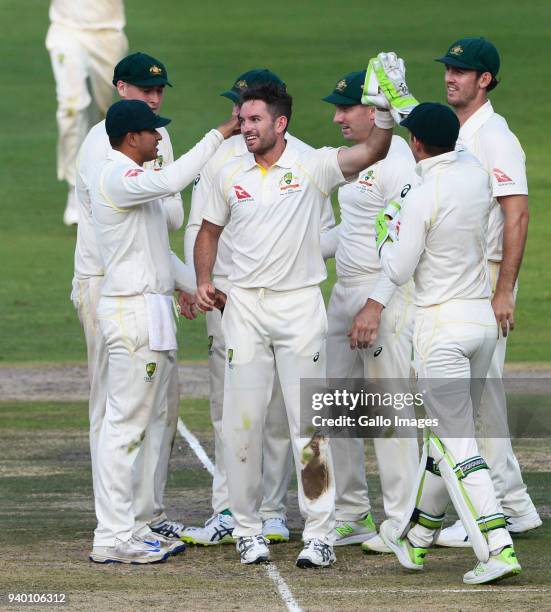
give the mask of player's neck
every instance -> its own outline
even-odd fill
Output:
[[[281,138],[283,139],[277,141],[275,145],[270,150],[265,152],[261,154],[255,154],[255,159],[256,163],[266,169],[271,168],[279,159],[283,153],[286,147],[287,143],[286,138]]]
[[[468,104],[464,106],[458,107],[454,107],[454,110],[459,120],[461,126],[487,102],[488,98],[485,96],[473,100]]]
[[[133,161],[139,166],[143,166],[146,160],[144,160],[139,152],[134,148],[126,146],[125,147],[123,143],[120,148],[114,150],[117,150],[129,158]]]

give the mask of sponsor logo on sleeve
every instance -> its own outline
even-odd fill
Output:
[[[233,188],[237,201],[241,203],[254,201],[254,199],[244,188],[239,185],[234,185]]]
[[[411,184],[406,184],[403,188],[400,194],[400,198],[404,198],[411,189]]]
[[[514,184],[514,181],[504,172],[498,168],[493,168],[493,173],[496,180],[499,184]]]
[[[131,168],[125,172],[124,177],[135,177],[137,176],[145,170],[138,168]]]

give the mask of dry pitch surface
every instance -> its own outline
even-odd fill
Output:
[[[234,547],[189,548],[185,553],[161,565],[142,567],[116,565],[102,566],[87,562],[94,522],[86,424],[86,403],[41,403],[7,402],[0,404],[0,500],[2,567],[0,578],[0,609],[16,610],[4,597],[10,592],[66,592],[69,610],[123,610],[180,608],[187,610],[231,610],[286,609],[286,605],[266,567],[240,567]],[[321,570],[300,570],[293,565],[300,548],[301,519],[297,509],[296,486],[289,493],[291,543],[271,547],[273,563],[290,592],[287,605],[295,604],[303,610],[368,610],[372,609],[461,610],[543,609],[549,600],[551,488],[551,464],[548,441],[522,441],[516,446],[532,495],[544,519],[544,527],[516,540],[516,548],[525,573],[495,586],[468,588],[461,581],[462,574],[473,566],[475,559],[470,550],[435,549],[429,554],[425,572],[413,575],[402,570],[392,555],[364,555],[358,546],[337,548],[338,563],[332,568]],[[185,441],[178,436],[173,455],[167,494],[168,513],[190,524],[201,524],[210,513],[210,476]],[[208,421],[208,409],[206,400],[185,400],[182,405],[182,418],[199,439],[209,456],[213,457],[213,443]],[[380,520],[382,505],[372,449],[369,443],[367,463],[376,520]]]

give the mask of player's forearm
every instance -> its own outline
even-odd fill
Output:
[[[527,196],[515,196],[516,201],[506,200],[502,205],[505,216],[503,231],[503,249],[501,265],[496,287],[496,291],[512,291],[517,280],[521,264],[526,243],[529,219],[528,204]]]
[[[363,143],[358,144],[352,147],[339,150],[338,159],[341,170],[343,174],[346,178],[354,177],[362,170],[386,157],[389,149],[393,132],[394,121],[389,112],[378,110],[376,112],[375,124],[367,140]]]
[[[194,253],[194,262],[197,281],[198,286],[210,282],[213,268],[215,263],[219,236],[223,227],[218,234],[204,222],[200,229],[195,242]]]

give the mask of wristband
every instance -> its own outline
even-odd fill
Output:
[[[375,122],[374,120],[376,126],[382,129],[393,129],[395,123],[393,118],[389,111],[383,110],[377,108],[375,111]]]

